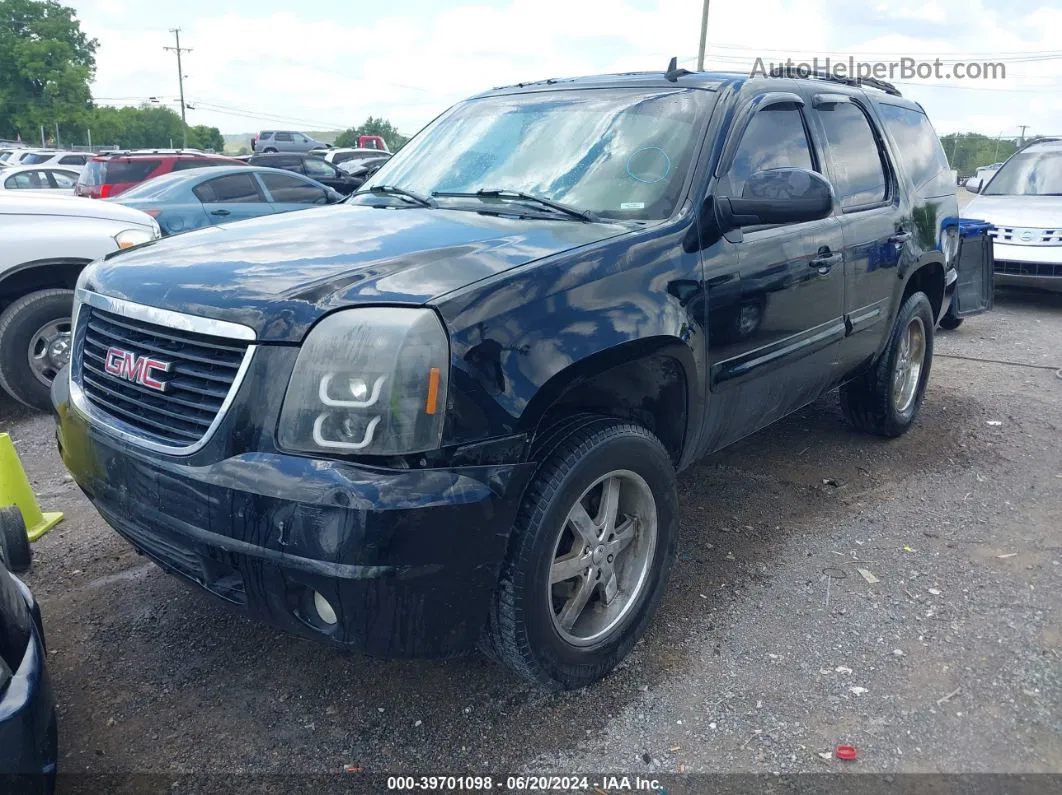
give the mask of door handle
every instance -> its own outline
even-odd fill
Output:
[[[225,209],[217,209],[219,210],[212,211],[210,215],[219,216],[228,216],[232,213]]]
[[[808,267],[817,269],[820,275],[827,275],[840,255],[836,252],[832,252],[827,246],[820,248],[816,256],[808,262]]]
[[[888,242],[902,245],[910,239],[911,235],[910,233],[900,229],[888,238]]]

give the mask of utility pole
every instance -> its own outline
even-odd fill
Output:
[[[1019,142],[1019,149],[1024,143],[1025,135],[1025,131],[1029,125],[1019,125],[1021,130],[1021,134]]]
[[[703,0],[702,20],[701,21],[699,49],[697,71],[704,71],[704,62],[706,46],[706,38],[709,9],[709,0]]]
[[[59,126],[57,120],[55,123],[55,143],[56,149],[60,149],[60,141]]]
[[[176,52],[177,60],[179,84],[179,93],[181,109],[182,127],[183,141],[182,148],[187,149],[187,131],[186,112],[183,88],[183,83],[182,52],[190,52],[192,48],[181,48],[179,38],[180,28],[176,28],[169,31],[175,34],[175,47],[164,47],[164,50]]]

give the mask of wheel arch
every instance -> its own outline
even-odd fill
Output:
[[[682,461],[692,433],[692,422],[698,404],[696,366],[689,347],[673,337],[660,336],[625,342],[576,362],[552,376],[529,402],[518,423],[518,428],[536,440],[542,439],[545,431],[566,419],[577,415],[604,416],[634,421],[645,426],[661,440],[676,466]],[[539,448],[532,443],[532,456]]]
[[[81,272],[91,261],[90,259],[66,258],[48,258],[26,262],[9,269],[0,275],[0,309],[28,293],[46,289],[74,289],[77,279]]]
[[[929,299],[932,307],[935,322],[939,320],[943,312],[946,282],[945,281],[945,264],[942,256],[929,256],[909,273],[904,283],[904,287],[894,312],[894,316],[898,313],[900,308],[910,295],[917,291],[924,292]]]

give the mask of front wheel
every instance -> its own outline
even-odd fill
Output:
[[[486,641],[490,653],[524,677],[554,690],[586,686],[611,672],[641,637],[660,599],[674,555],[678,514],[675,469],[663,445],[645,428],[622,421],[601,418],[574,432],[549,455],[529,485],[520,509],[491,609]]]
[[[69,362],[71,343],[71,316],[74,292],[66,289],[49,289],[30,293],[16,300],[0,314],[0,386],[14,398],[27,406],[44,410],[50,409],[50,387],[56,373]]]
[[[850,424],[866,432],[887,437],[897,437],[906,432],[913,423],[922,402],[931,367],[934,343],[932,307],[925,293],[917,292],[907,298],[899,312],[886,349],[875,366],[866,374],[842,386],[840,390],[840,402],[843,415]]]

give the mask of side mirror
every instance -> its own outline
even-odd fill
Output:
[[[967,190],[973,193],[980,193],[983,186],[983,182],[980,178],[972,177],[967,181],[965,186]]]
[[[822,175],[809,170],[797,168],[781,168],[756,172],[747,179],[741,197],[720,197],[716,203],[721,229],[727,231],[745,226],[798,223],[818,220],[829,216],[833,208],[834,198],[832,186]]]

